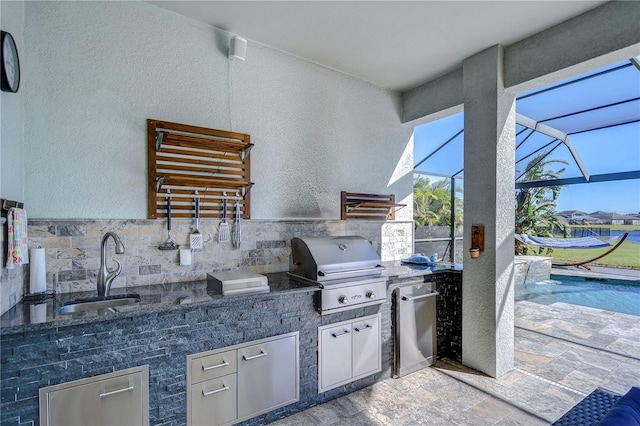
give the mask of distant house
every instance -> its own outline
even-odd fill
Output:
[[[605,212],[601,211],[597,211],[589,215],[600,220],[605,224],[618,225],[640,225],[640,217],[635,215],[621,215],[621,214]]]
[[[566,211],[559,212],[560,217],[561,216],[571,224],[580,224],[584,223],[587,217],[587,213],[582,211],[576,210],[568,210]]]
[[[636,215],[627,215],[628,219],[625,219],[624,225],[640,225],[640,214]]]
[[[588,214],[585,212],[577,210],[568,210],[566,211],[559,212],[559,215],[563,217],[569,224],[582,225],[600,225],[604,224],[609,223],[610,218],[605,215],[610,215],[610,213],[600,211],[598,212],[599,216],[595,216],[595,214]]]
[[[587,215],[583,221],[582,224],[589,225],[600,225],[605,224],[605,220],[589,215]]]

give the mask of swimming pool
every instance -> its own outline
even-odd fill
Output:
[[[551,275],[551,279],[535,283],[517,283],[515,287],[515,301],[524,300],[547,305],[557,302],[562,302],[628,314],[640,316],[640,282],[635,281],[612,279],[598,279],[557,275]]]

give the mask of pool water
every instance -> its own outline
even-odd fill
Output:
[[[613,279],[607,280],[559,275],[551,275],[551,279],[535,283],[517,283],[515,287],[515,301],[524,300],[548,305],[557,302],[561,302],[591,307],[616,312],[640,316],[640,282]]]

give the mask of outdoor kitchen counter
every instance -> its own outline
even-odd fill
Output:
[[[214,306],[231,301],[239,301],[249,299],[264,299],[276,295],[304,292],[314,292],[320,288],[291,280],[286,272],[266,274],[271,291],[264,293],[251,293],[229,296],[224,296],[207,285],[207,280],[190,281],[129,288],[129,293],[123,288],[116,288],[112,289],[111,295],[136,294],[140,296],[140,303],[134,305],[118,306],[113,312],[105,309],[67,314],[60,314],[55,312],[56,308],[67,302],[80,299],[94,297],[96,292],[85,292],[58,294],[55,300],[51,300],[46,303],[46,318],[44,311],[38,312],[36,307],[42,306],[20,302],[0,317],[0,335],[37,330],[61,326],[68,326],[110,320],[116,317],[120,318],[129,316],[174,310],[186,309],[191,306],[198,305]]]
[[[448,308],[447,295],[460,289],[461,275],[458,270],[435,267],[435,271],[405,267],[398,262],[385,262],[385,276],[388,280],[387,295],[382,304],[323,315],[319,314],[314,302],[319,287],[298,284],[285,273],[267,274],[270,292],[225,297],[208,289],[206,280],[129,288],[142,297],[139,306],[118,307],[118,312],[90,312],[60,315],[55,313],[55,307],[75,298],[93,296],[93,294],[60,294],[56,301],[47,303],[45,313],[31,305],[19,303],[0,318],[0,338],[3,346],[0,361],[0,386],[4,392],[0,406],[0,424],[39,423],[39,388],[144,365],[149,365],[149,424],[186,424],[186,358],[191,355],[294,332],[300,332],[299,360],[301,372],[307,372],[300,376],[300,401],[262,415],[243,424],[263,424],[366,387],[391,376],[393,341],[391,326],[392,289],[399,281],[432,274],[441,298],[444,325],[461,323],[455,319],[448,321],[448,311],[461,312],[457,305]],[[327,392],[318,393],[318,328],[324,325],[350,320],[381,313],[382,371]],[[456,324],[451,331],[438,325],[438,347],[443,355],[455,360],[461,349],[460,328]],[[114,289],[113,293],[121,292],[125,289]]]
[[[389,280],[394,280],[429,275],[440,272],[462,272],[462,264],[457,264],[446,262],[436,262],[433,266],[415,265],[404,264],[399,261],[389,261],[387,262],[382,262],[382,266],[384,266],[383,276],[387,276]]]
[[[55,300],[46,302],[46,318],[43,312],[37,314],[37,305],[20,302],[0,317],[0,335],[70,325],[109,320],[116,316],[133,316],[143,313],[181,309],[195,305],[214,305],[230,300],[234,300],[267,298],[275,294],[298,292],[312,292],[318,290],[318,287],[290,279],[286,272],[266,274],[270,288],[269,293],[249,293],[242,295],[224,296],[216,291],[203,280],[143,286],[130,288],[130,292],[140,296],[140,304],[116,307],[116,311],[101,310],[81,312],[70,314],[59,314],[54,311],[59,306],[69,301],[96,296],[93,292],[58,294]],[[439,272],[458,272],[462,270],[461,265],[441,262],[429,267],[416,265],[412,266],[403,265],[398,261],[382,262],[385,269],[382,274],[391,281],[406,278],[428,275]],[[113,288],[112,295],[125,295],[125,288]]]

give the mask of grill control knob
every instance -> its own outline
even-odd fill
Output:
[[[372,291],[367,291],[366,294],[366,298],[370,299],[374,299],[376,297],[374,292]]]
[[[339,295],[338,302],[341,304],[346,304],[348,303],[348,299],[347,296],[343,295],[341,295],[340,297]]]

